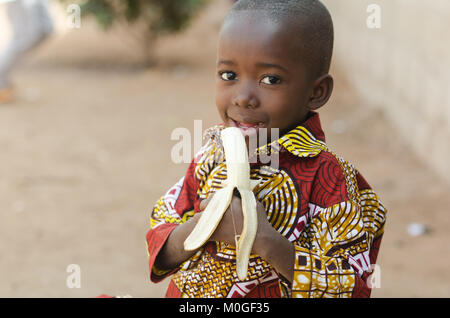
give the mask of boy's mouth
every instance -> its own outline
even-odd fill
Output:
[[[248,135],[256,133],[257,129],[260,128],[264,127],[264,123],[261,122],[257,123],[249,123],[237,121],[231,118],[230,118],[232,123],[234,126],[235,127],[239,128],[244,135]]]

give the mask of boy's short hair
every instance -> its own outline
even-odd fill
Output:
[[[234,17],[238,13],[248,11],[256,11],[276,23],[280,24],[289,22],[294,29],[293,32],[301,37],[303,44],[300,46],[305,53],[307,58],[314,67],[312,75],[318,77],[329,72],[332,56],[334,37],[333,22],[330,14],[326,7],[318,0],[239,0],[233,6],[225,18],[224,22]]]

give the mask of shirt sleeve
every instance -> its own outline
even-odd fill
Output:
[[[294,276],[292,286],[292,297],[370,297],[371,289],[376,283],[376,260],[384,229],[386,211],[378,197],[359,173],[351,166],[346,163],[341,162],[340,173],[335,173],[336,178],[330,182],[323,179],[317,181],[322,184],[333,185],[327,192],[321,193],[322,205],[309,203],[309,215],[310,221],[294,244],[295,250]],[[341,201],[326,206],[327,202],[335,201],[337,197]],[[322,199],[327,197],[333,200]]]
[[[179,225],[185,222],[196,213],[200,211],[200,198],[198,194],[201,180],[197,175],[197,169],[203,171],[206,159],[210,159],[214,144],[210,140],[194,157],[189,166],[185,175],[157,201],[152,210],[150,217],[150,229],[147,233],[146,240],[149,261],[150,277],[151,281],[156,283],[179,270],[179,268],[168,270],[161,270],[154,266],[156,258],[173,230]]]

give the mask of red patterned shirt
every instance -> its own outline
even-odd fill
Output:
[[[262,180],[254,190],[257,199],[263,203],[268,219],[277,231],[291,241],[295,248],[294,281],[290,283],[259,255],[251,255],[246,281],[239,281],[236,274],[235,247],[221,242],[209,242],[193,256],[178,267],[170,271],[162,271],[154,266],[155,259],[173,229],[184,222],[198,212],[200,202],[221,187],[221,183],[226,177],[226,166],[220,145],[211,137],[190,164],[185,176],[157,201],[151,214],[151,228],[146,236],[147,240],[151,281],[158,282],[168,276],[173,275],[165,296],[170,297],[369,297],[374,281],[373,271],[384,229],[386,211],[377,196],[363,177],[353,166],[330,151],[326,145],[318,114],[312,111],[305,122],[278,139],[278,166],[274,167],[260,162],[251,163],[251,178]],[[212,137],[224,127],[219,125],[210,129]]]

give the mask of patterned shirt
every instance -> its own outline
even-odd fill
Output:
[[[221,147],[216,138],[211,137],[192,161],[185,176],[158,200],[152,211],[150,219],[151,227],[146,237],[148,250],[151,281],[157,282],[173,274],[165,297],[370,297],[372,273],[384,230],[386,211],[376,194],[355,167],[328,149],[317,112],[310,112],[306,121],[278,139],[278,168],[260,162],[250,163],[250,179],[261,179],[259,185],[253,190],[257,200],[263,203],[269,221],[278,232],[289,240],[295,247],[294,277],[291,283],[266,261],[257,255],[250,255],[247,280],[241,282],[236,275],[236,255],[234,246],[221,242],[209,242],[192,257],[171,271],[162,271],[154,266],[155,259],[173,229],[187,220],[199,211],[200,202],[221,187],[222,181],[226,179],[226,165]],[[209,129],[210,136],[218,136],[224,127],[219,125]]]

